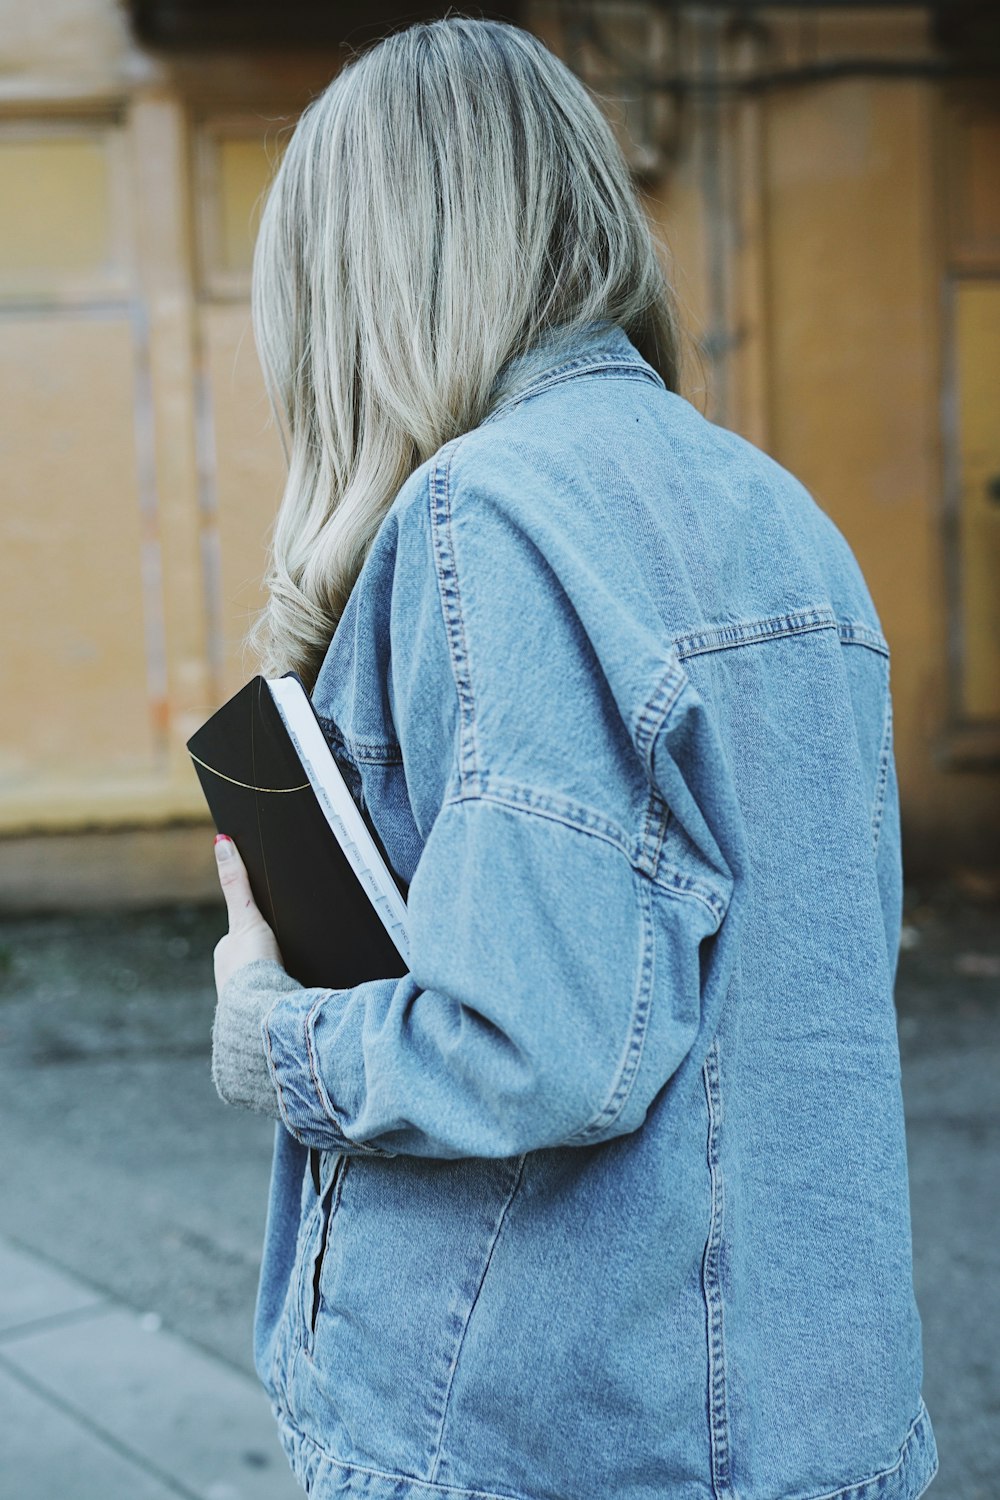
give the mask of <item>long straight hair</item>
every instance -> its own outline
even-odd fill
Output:
[[[502,393],[502,368],[541,339],[567,343],[588,324],[620,325],[672,391],[679,387],[678,327],[674,299],[651,230],[612,129],[584,85],[538,38],[510,24],[455,16],[394,32],[350,61],[301,115],[266,199],[252,264],[252,318],[258,354],[285,449],[288,477],[272,535],[266,583],[269,597],[246,639],[267,674],[296,670],[310,688],[381,521],[407,476],[446,441],[479,425]]]

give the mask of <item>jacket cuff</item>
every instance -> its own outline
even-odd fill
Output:
[[[296,985],[296,993],[286,993],[276,998],[265,1013],[261,1029],[271,1078],[276,1092],[281,1119],[290,1134],[304,1146],[324,1151],[391,1158],[397,1152],[355,1140],[345,1134],[330,1089],[333,1080],[322,1076],[317,1066],[316,1023],[321,1014],[325,1022],[333,1025],[356,991],[349,989],[311,989]],[[391,980],[368,982],[394,987],[397,981]]]
[[[280,994],[302,987],[274,959],[257,959],[244,964],[227,979],[219,993],[212,1033],[212,1078],[219,1096],[226,1103],[278,1119],[282,1118],[276,1088],[269,1065],[263,1027],[266,1016]]]

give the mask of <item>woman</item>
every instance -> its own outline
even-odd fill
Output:
[[[613,134],[581,85],[535,38],[511,26],[457,18],[404,30],[357,58],[302,116],[267,200],[254,267],[255,336],[287,434],[289,467],[259,638],[267,672],[297,669],[309,685],[332,747],[409,889],[411,972],[349,988],[306,989],[286,974],[230,840],[217,843],[232,928],[216,950],[215,1080],[223,1097],[278,1121],[254,1353],[296,1475],[311,1495],[390,1500],[806,1500],[914,1500],[937,1472],[935,1440],[921,1396],[920,1324],[912,1289],[907,1171],[893,999],[902,892],[887,641],[849,545],[794,477],[743,439],[707,420],[679,395],[674,306]]]

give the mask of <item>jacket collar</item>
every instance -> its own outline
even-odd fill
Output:
[[[642,357],[620,325],[594,322],[580,329],[568,330],[562,327],[547,331],[539,337],[529,350],[508,360],[499,372],[493,388],[493,403],[485,421],[489,421],[510,407],[558,381],[600,369],[626,369],[649,378],[663,386],[662,378]]]

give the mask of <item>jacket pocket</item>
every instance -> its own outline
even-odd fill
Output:
[[[308,1289],[308,1318],[306,1326],[306,1348],[311,1351],[315,1335],[321,1299],[321,1284],[323,1264],[326,1256],[332,1223],[339,1205],[344,1177],[349,1161],[348,1154],[339,1154],[336,1159],[330,1178],[322,1197],[315,1252],[313,1257],[311,1278]]]

